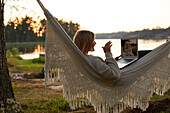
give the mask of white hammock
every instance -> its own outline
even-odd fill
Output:
[[[131,65],[121,70],[121,77],[119,81],[115,82],[112,80],[103,78],[90,64],[87,58],[82,53],[75,45],[67,34],[57,21],[51,14],[42,4],[39,0],[37,0],[44,12],[44,13],[47,18],[47,24],[46,47],[46,51],[45,74],[45,84],[50,83],[61,81],[64,89],[63,94],[65,98],[69,103],[70,107],[73,109],[80,107],[85,104],[91,104],[97,112],[103,112],[101,113],[110,112],[120,112],[128,106],[134,108],[138,107],[145,111],[149,105],[149,101],[154,91],[156,94],[163,95],[170,87],[170,58],[168,58],[170,51],[170,41],[158,47]]]

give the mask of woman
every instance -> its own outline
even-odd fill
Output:
[[[112,42],[110,41],[106,43],[104,47],[102,47],[106,57],[105,62],[102,58],[94,56],[88,54],[89,51],[94,51],[94,47],[96,43],[94,40],[96,38],[94,38],[95,36],[93,32],[85,30],[81,30],[81,31],[76,32],[75,37],[74,35],[73,41],[82,52],[83,54],[87,56],[88,59],[92,65],[96,70],[98,72],[105,78],[110,79],[114,79],[116,80],[120,78],[120,70],[115,60],[112,56],[111,50]]]
[[[134,56],[134,54],[133,54],[131,45],[129,41],[126,41],[124,45],[123,50],[122,56],[124,57],[129,56]]]

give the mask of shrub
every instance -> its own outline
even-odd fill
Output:
[[[20,54],[18,48],[12,48],[11,52],[10,50],[7,50],[6,54],[7,58],[15,57],[16,58],[20,60],[24,60],[18,55]]]
[[[18,56],[20,54],[18,48],[12,48],[11,52],[14,57]]]
[[[37,58],[36,58],[31,61],[34,63],[43,63],[44,64],[45,63],[45,59],[41,57]]]
[[[37,77],[38,78],[44,78],[44,73],[39,73]]]
[[[44,74],[42,73],[32,73],[30,74],[24,74],[24,78],[29,79],[35,79],[40,78],[44,78]]]
[[[23,60],[23,58],[19,56],[17,56],[15,57],[19,60]]]
[[[50,101],[48,101],[48,102],[43,104],[42,106],[41,104],[41,109],[44,110],[50,111],[56,113],[54,112],[58,113],[57,112],[59,113],[63,111],[67,111],[70,110],[69,105],[69,104],[63,97],[58,97]]]
[[[24,78],[29,79],[34,79],[34,76],[37,74],[24,74]]]
[[[21,107],[19,103],[20,102],[18,102],[11,98],[12,99],[7,99],[6,105],[7,103],[6,109],[3,102],[1,100],[0,103],[0,113],[23,113],[22,109],[21,111]]]
[[[11,51],[9,50],[7,50],[6,54],[7,58],[10,58],[12,55]]]

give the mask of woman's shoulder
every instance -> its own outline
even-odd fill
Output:
[[[99,60],[104,61],[101,57],[97,56],[89,55],[85,56],[89,59],[87,60],[94,61]]]
[[[86,55],[87,58],[101,58],[98,56],[90,55]]]

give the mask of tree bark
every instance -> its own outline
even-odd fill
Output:
[[[6,102],[8,98],[10,99],[12,99],[10,98],[15,99],[12,86],[11,84],[11,80],[9,74],[8,66],[7,65],[6,50],[4,31],[4,0],[0,0],[0,101],[2,101],[3,102],[5,107],[6,107]]]

